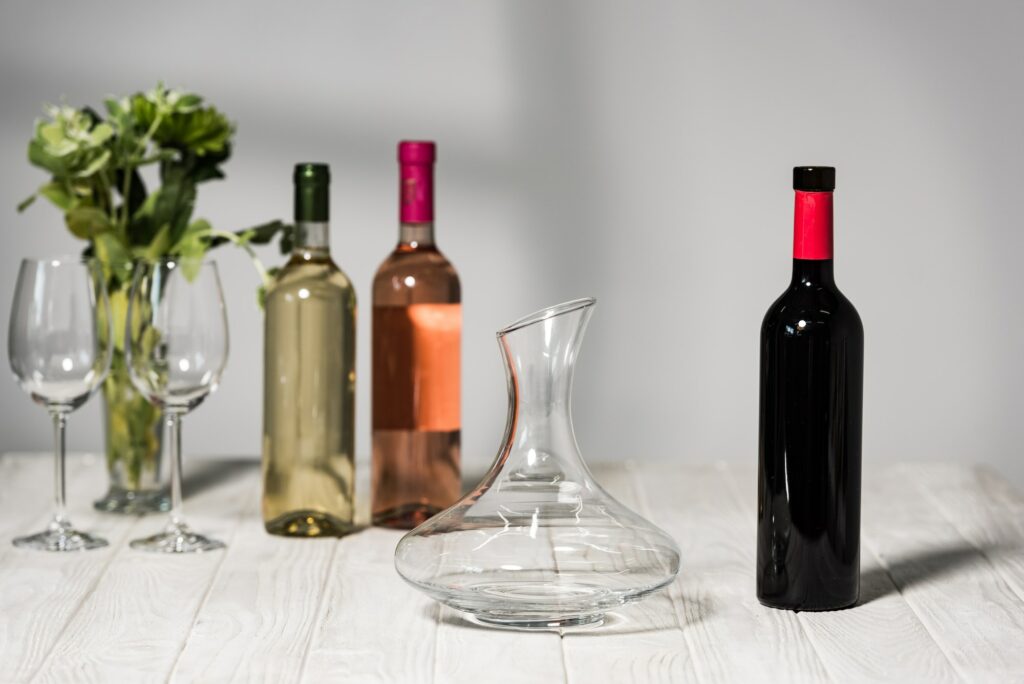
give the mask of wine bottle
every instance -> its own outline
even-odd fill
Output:
[[[400,165],[400,233],[397,248],[382,262],[373,281],[372,380],[372,520],[375,525],[405,529],[414,527],[455,502],[460,495],[460,375],[461,289],[456,270],[438,249],[434,240],[433,187],[434,142],[401,142],[397,151]]]
[[[836,171],[830,167],[798,167],[794,169],[795,208],[793,277],[789,287],[768,310],[762,325],[760,343],[760,396],[757,596],[766,606],[795,610],[832,610],[855,604],[859,594],[859,546],[863,361],[863,327],[856,309],[837,288],[833,276],[833,195]]]
[[[329,250],[329,170],[326,164],[298,164],[295,169],[295,219],[294,246],[289,259],[266,294],[265,335],[263,457],[263,516],[266,530],[273,534],[302,537],[341,536],[354,529],[354,417],[356,296],[350,281],[332,260]]]

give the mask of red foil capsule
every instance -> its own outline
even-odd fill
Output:
[[[429,141],[404,141],[399,143],[398,152],[398,159],[400,163],[400,221],[404,223],[419,223],[434,222],[433,204],[433,165],[436,159],[436,144]]]
[[[805,191],[796,190],[795,195],[794,228],[794,258],[806,260],[829,260],[833,258],[833,192]]]

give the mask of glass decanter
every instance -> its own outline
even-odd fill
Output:
[[[509,413],[503,445],[485,479],[461,500],[404,536],[396,548],[395,567],[404,579],[433,598],[485,624],[524,629],[547,629],[601,624],[605,612],[640,599],[670,584],[679,570],[679,550],[673,538],[614,499],[597,484],[580,456],[571,421],[570,404],[574,367],[582,337],[596,301],[588,298],[563,303],[521,319],[496,333],[508,373]]]

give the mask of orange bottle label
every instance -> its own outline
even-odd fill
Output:
[[[450,431],[460,429],[461,304],[415,304],[408,306],[378,306],[373,310],[373,428],[380,429]]]

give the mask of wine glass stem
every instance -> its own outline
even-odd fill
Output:
[[[176,411],[170,411],[167,415],[171,454],[171,524],[177,527],[183,525],[183,509],[181,487],[181,473],[182,469],[181,454],[181,414]]]
[[[63,524],[66,519],[66,486],[65,463],[65,434],[67,411],[53,410],[52,415],[54,426],[55,487],[54,499],[55,503],[54,521],[59,524]]]

